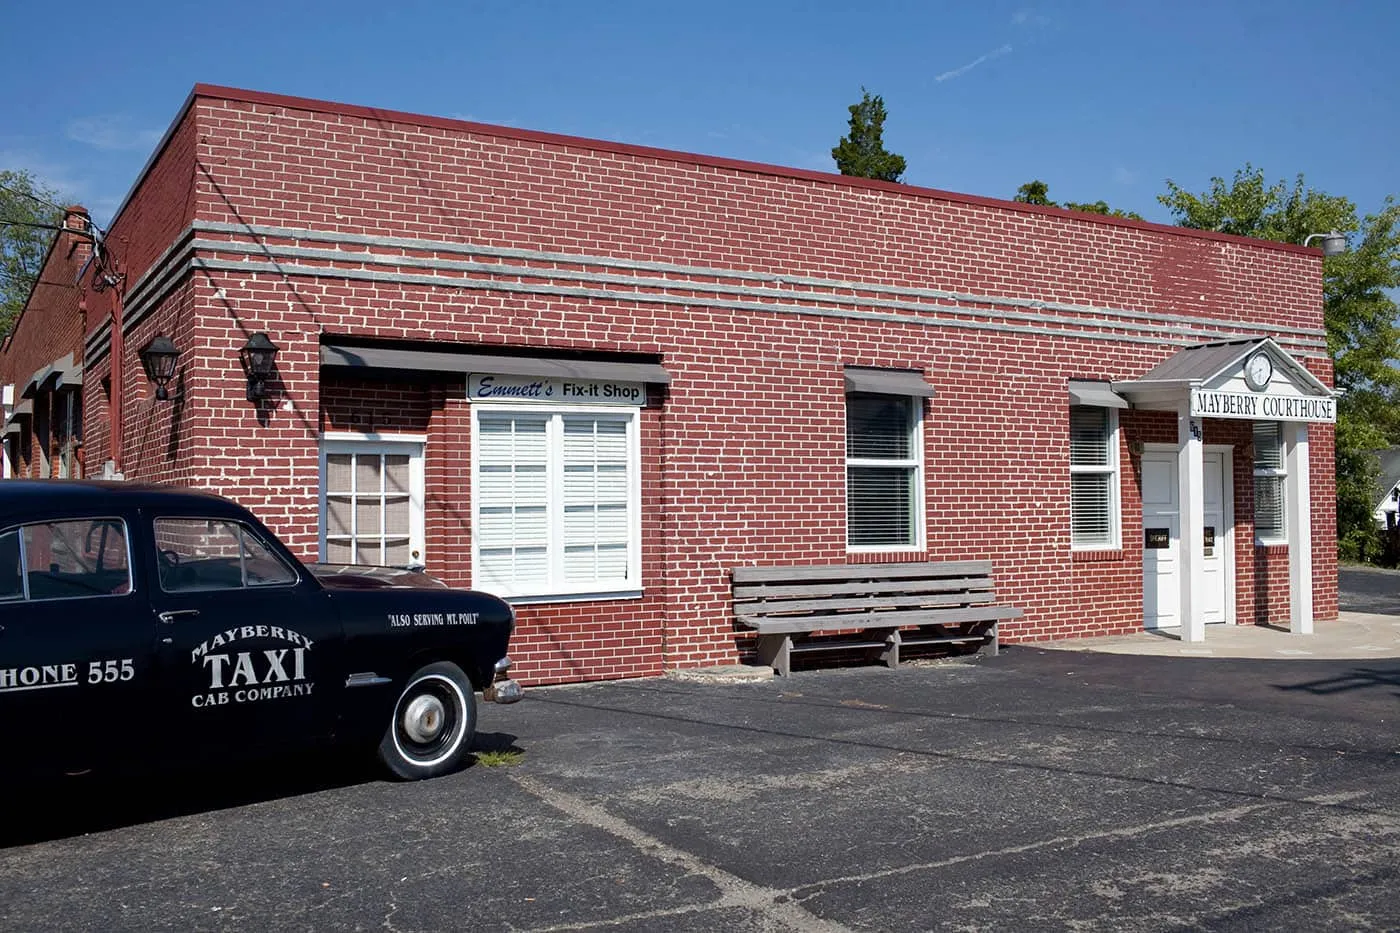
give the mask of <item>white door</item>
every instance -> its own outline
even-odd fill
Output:
[[[1143,506],[1144,562],[1144,623],[1147,628],[1171,628],[1180,626],[1180,513],[1176,451],[1163,449],[1145,451],[1142,460],[1141,482]],[[1228,548],[1230,537],[1228,491],[1225,469],[1227,458],[1223,451],[1206,451],[1204,455],[1204,592],[1196,595],[1204,600],[1205,622],[1210,623],[1227,622],[1228,594],[1230,590]]]

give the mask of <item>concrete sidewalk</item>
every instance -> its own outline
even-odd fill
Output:
[[[1313,635],[1294,635],[1285,629],[1250,625],[1208,625],[1203,643],[1183,643],[1176,630],[1143,631],[1131,634],[1033,643],[1036,648],[1104,653],[1213,658],[1260,659],[1356,659],[1400,657],[1400,616],[1342,611],[1337,620],[1315,622]]]

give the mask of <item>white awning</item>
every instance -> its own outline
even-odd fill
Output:
[[[921,373],[913,371],[855,367],[846,367],[844,371],[845,387],[847,392],[861,392],[865,393],[922,397],[932,397],[936,394],[933,388],[925,382]]]
[[[1126,400],[1112,391],[1108,382],[1069,380],[1069,393],[1071,405],[1126,409],[1130,406]]]

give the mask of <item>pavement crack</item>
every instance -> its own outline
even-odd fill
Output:
[[[1367,795],[1360,792],[1324,794],[1298,800],[1279,798],[1277,802],[1245,805],[1216,810],[1131,826],[1118,827],[1087,833],[1055,837],[1009,847],[962,854],[939,860],[899,866],[882,870],[827,879],[800,887],[794,895],[803,902],[833,886],[861,883],[920,872],[925,872],[981,860],[1022,854],[1048,848],[1072,848],[1094,841],[1108,839],[1129,839],[1200,823],[1212,825],[1222,821],[1233,820],[1286,803],[1303,803],[1333,807]]]
[[[535,933],[616,925],[623,919],[641,921],[707,910],[738,908],[761,914],[772,923],[789,930],[822,933],[849,933],[847,927],[821,918],[793,901],[791,892],[758,885],[703,860],[691,853],[673,846],[599,807],[572,794],[550,787],[531,777],[514,773],[510,779],[528,793],[581,823],[624,840],[645,855],[706,879],[718,889],[721,897],[709,904],[684,906],[673,910],[648,912],[629,918],[613,917],[598,923],[583,922],[535,928]]]

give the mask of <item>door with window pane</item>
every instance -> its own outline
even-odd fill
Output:
[[[323,454],[324,524],[323,558],[326,562],[404,567],[423,564],[422,501],[422,447],[415,444],[389,445],[358,445],[341,443],[327,446]]]

